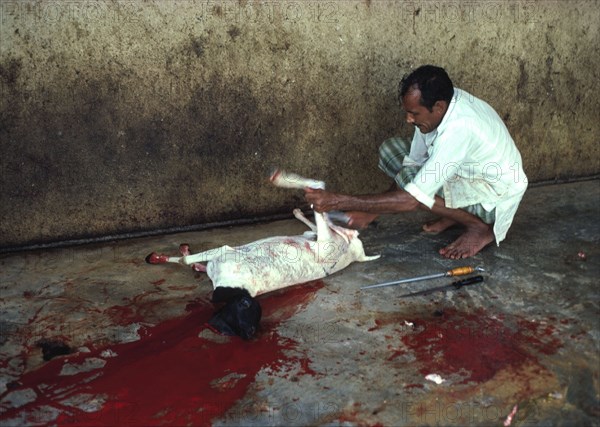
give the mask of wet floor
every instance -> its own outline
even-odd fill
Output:
[[[96,245],[1,255],[0,418],[2,425],[373,425],[411,426],[416,425],[600,425],[600,287],[600,180],[566,184],[530,188],[505,242],[499,247],[489,247],[468,262],[443,259],[435,252],[459,234],[458,228],[434,237],[418,231],[427,214],[382,217],[361,235],[367,254],[382,254],[379,260],[356,264],[322,280],[299,285],[258,297],[264,310],[260,332],[252,342],[216,334],[206,324],[216,307],[210,302],[212,286],[207,276],[177,265],[150,266],[143,259],[152,250],[176,255],[179,243],[189,242],[194,252],[224,245],[237,245],[269,236],[301,234],[306,226],[294,220],[178,234]],[[361,291],[360,286],[407,277],[437,273],[463,265],[483,266],[484,282],[459,290],[401,299],[399,295],[451,283],[449,278]]]

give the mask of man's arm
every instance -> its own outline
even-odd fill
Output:
[[[378,194],[353,196],[306,188],[305,191],[306,200],[313,205],[313,209],[318,212],[325,212],[333,210],[351,211],[355,211],[384,214],[413,211],[419,206],[419,202],[411,195],[402,189],[398,189]]]

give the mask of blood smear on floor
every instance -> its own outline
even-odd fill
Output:
[[[453,309],[446,309],[438,316],[412,320],[416,325],[414,331],[402,336],[402,341],[415,355],[422,366],[419,372],[425,375],[433,372],[444,375],[458,374],[463,376],[462,383],[488,381],[499,371],[510,366],[518,366],[528,362],[538,363],[535,353],[552,354],[563,344],[553,335],[554,330],[552,326],[522,319],[514,319],[512,329],[501,319],[493,317],[481,310],[471,313],[462,313]]]
[[[25,410],[31,418],[54,407],[60,414],[56,420],[48,420],[48,424],[90,426],[95,425],[210,425],[213,419],[223,415],[243,396],[260,370],[268,367],[272,373],[292,365],[300,367],[300,374],[313,374],[308,360],[299,360],[300,356],[291,357],[286,350],[296,347],[296,341],[278,336],[277,327],[307,305],[323,285],[321,280],[284,289],[258,298],[264,311],[261,330],[255,340],[246,341],[234,336],[226,340],[211,340],[199,335],[205,328],[215,308],[207,300],[188,305],[190,313],[185,317],[169,320],[146,330],[139,341],[115,345],[109,347],[116,356],[108,358],[103,368],[66,376],[59,375],[65,363],[77,366],[89,359],[98,358],[106,348],[94,349],[90,352],[52,360],[37,370],[24,375],[13,390],[33,389],[38,396],[36,400],[19,408],[12,408],[3,414],[4,419],[12,419]],[[28,419],[37,424],[42,419]]]

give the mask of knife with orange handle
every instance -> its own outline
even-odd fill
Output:
[[[482,272],[486,271],[480,267],[462,266],[464,267],[457,267],[448,271],[441,273],[430,275],[421,276],[393,281],[382,283],[361,287],[361,290],[368,289],[391,286],[401,284],[433,279],[437,278],[446,277],[462,276],[476,272]]]

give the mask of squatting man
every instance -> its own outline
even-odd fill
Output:
[[[447,246],[438,251],[443,257],[454,259],[472,257],[495,240],[499,244],[505,237],[527,186],[527,179],[523,170],[521,156],[503,121],[490,105],[463,90],[455,88],[445,69],[425,64],[403,78],[399,86],[399,97],[406,114],[406,121],[415,127],[411,144],[397,137],[386,140],[379,149],[379,168],[395,181],[389,191],[378,194],[362,195],[350,195],[306,188],[305,197],[317,212],[336,210],[347,211],[350,227],[364,228],[381,214],[390,214],[426,208],[439,218],[423,225],[424,232],[435,234],[455,225],[464,227],[464,233]]]

